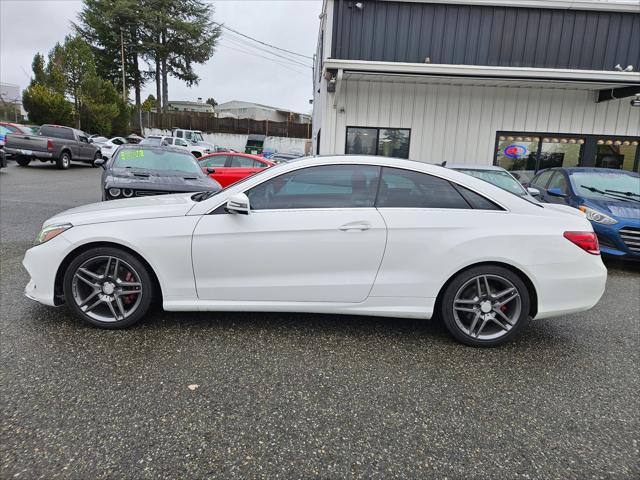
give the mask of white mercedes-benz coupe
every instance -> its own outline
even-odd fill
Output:
[[[25,295],[49,306],[66,303],[75,314],[94,325],[107,328],[124,328],[142,319],[156,299],[169,311],[283,311],[388,316],[429,319],[438,312],[454,337],[471,346],[491,346],[506,342],[531,320],[591,309],[603,295],[607,275],[591,225],[579,210],[570,213],[529,201],[469,175],[430,164],[390,158],[359,156],[329,156],[306,158],[272,167],[218,192],[156,196],[96,203],[65,211],[45,222],[34,247],[27,251],[23,262],[31,277]]]

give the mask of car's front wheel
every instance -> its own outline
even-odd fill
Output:
[[[83,252],[71,262],[65,273],[63,282],[64,294],[66,302],[73,312],[85,321],[102,328],[114,329],[127,327],[139,321],[150,309],[154,293],[154,285],[147,266],[133,255],[121,249],[109,247],[97,247]]]
[[[461,342],[471,346],[496,346],[506,342],[514,336],[529,322],[530,296],[526,286],[520,277],[509,269],[494,265],[473,267],[457,275],[449,284],[442,298],[442,314],[445,325],[452,335]]]

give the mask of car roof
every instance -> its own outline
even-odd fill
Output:
[[[237,156],[249,158],[262,161],[269,163],[267,158],[266,160],[266,158],[255,155],[239,152],[214,152],[200,157],[201,159],[206,157],[217,156],[223,156],[221,155],[230,156]]]
[[[444,166],[448,168],[455,169],[481,170],[488,171],[506,171],[505,169],[499,166],[493,165],[464,164],[458,163],[453,164],[447,163]]]

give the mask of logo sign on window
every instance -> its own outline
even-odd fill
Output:
[[[505,156],[512,158],[521,158],[526,156],[529,152],[525,146],[521,145],[517,145],[513,144],[515,145],[510,145],[504,148],[503,152]]]

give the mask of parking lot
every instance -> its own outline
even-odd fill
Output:
[[[45,163],[22,169],[12,162],[0,172],[1,289],[0,478],[448,478],[487,478],[628,479],[640,477],[640,322],[640,275],[639,270],[610,263],[607,290],[601,302],[590,312],[533,322],[516,341],[495,349],[473,349],[456,343],[437,321],[320,315],[239,313],[193,314],[159,312],[127,331],[104,331],[82,324],[63,308],[48,308],[24,298],[22,292],[28,278],[20,263],[45,218],[64,209],[99,200],[100,169],[75,164],[66,172]]]

